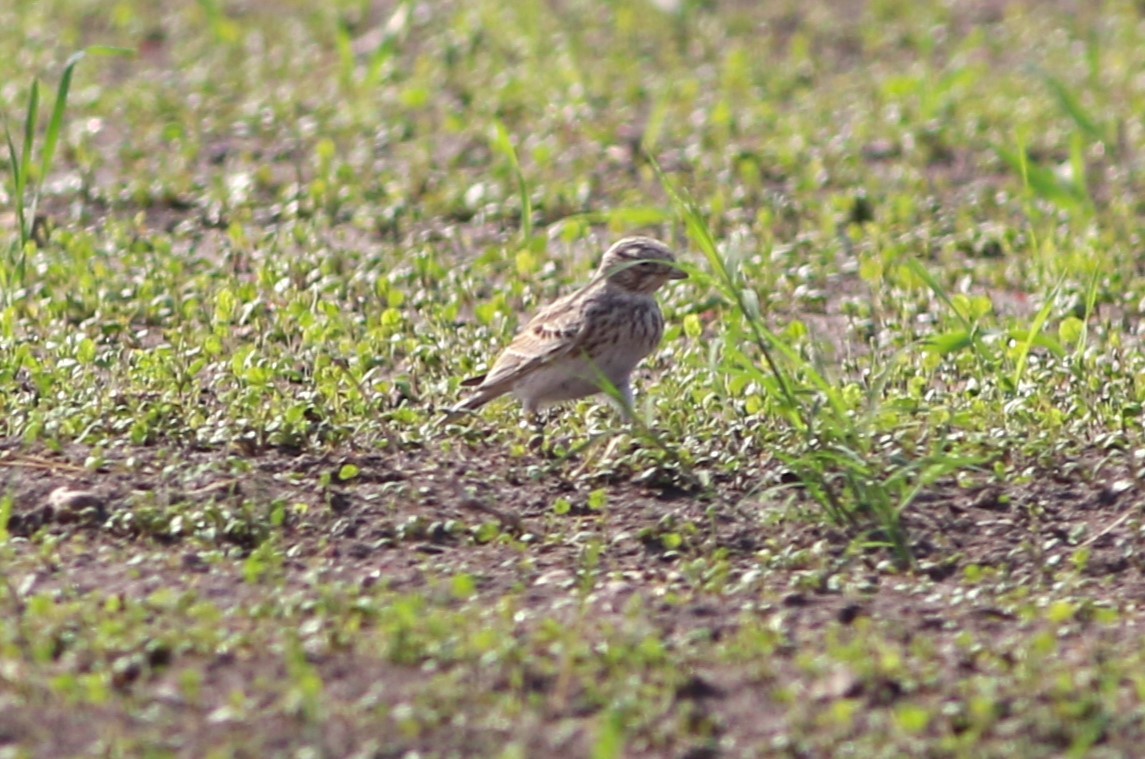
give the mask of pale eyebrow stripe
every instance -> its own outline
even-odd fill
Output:
[[[647,254],[657,252],[654,248],[650,248],[642,246],[636,246],[638,247],[626,248],[618,252],[619,256],[630,259],[648,257],[660,258],[657,256],[647,256]]]

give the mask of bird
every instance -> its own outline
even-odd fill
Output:
[[[584,287],[561,298],[539,311],[501,352],[487,373],[463,380],[460,386],[473,389],[470,395],[448,410],[450,420],[477,410],[489,402],[510,392],[520,400],[527,415],[535,419],[540,410],[550,405],[606,392],[616,392],[626,418],[632,418],[633,394],[630,378],[635,366],[658,346],[664,333],[664,317],[653,294],[669,281],[687,279],[687,274],[678,267],[674,253],[667,245],[651,237],[633,236],[620,239],[607,249],[592,279]]]

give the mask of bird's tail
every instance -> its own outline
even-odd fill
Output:
[[[504,393],[505,389],[497,386],[487,387],[480,387],[485,379],[485,374],[465,379],[460,383],[462,387],[479,387],[476,391],[464,400],[448,409],[444,421],[451,422],[477,410],[489,402]]]
[[[449,422],[455,421],[464,416],[475,411],[492,399],[491,397],[485,397],[479,393],[471,396],[459,403],[447,409],[444,421]]]

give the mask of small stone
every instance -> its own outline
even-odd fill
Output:
[[[846,625],[852,624],[856,618],[863,614],[865,610],[861,604],[855,603],[849,603],[838,610],[837,618],[840,623]]]
[[[209,571],[208,565],[199,554],[192,552],[188,552],[182,555],[182,567],[188,571],[200,573]]]
[[[72,489],[66,486],[61,486],[52,491],[48,496],[47,501],[56,522],[63,523],[80,521],[87,522],[94,522],[102,519],[106,512],[105,499],[97,493],[89,490]]]
[[[783,606],[794,608],[809,606],[810,601],[804,593],[796,592],[792,592],[785,595],[782,600]]]

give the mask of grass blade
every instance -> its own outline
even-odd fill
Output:
[[[785,374],[774,360],[770,347],[779,341],[764,328],[758,316],[758,309],[751,308],[746,299],[744,291],[729,270],[706,223],[693,199],[675,187],[652,156],[645,157],[650,162],[661,184],[669,195],[678,214],[683,218],[690,237],[700,249],[711,266],[717,273],[717,281],[745,317],[759,348],[773,375],[780,386],[787,402],[792,409],[799,409],[799,404]]]
[[[9,164],[12,177],[12,200],[15,210],[19,230],[18,241],[22,251],[28,230],[25,224],[24,184],[26,179],[21,169],[18,152],[12,139],[10,130],[5,124],[5,134],[9,155]]]
[[[27,180],[30,175],[31,159],[35,138],[35,132],[38,118],[39,98],[39,84],[38,79],[34,79],[31,88],[25,118],[25,128],[20,163],[20,174],[23,182],[23,186],[27,186]]]
[[[1093,140],[1108,144],[1108,140],[1104,129],[1091,117],[1073,91],[1068,88],[1062,81],[1048,74],[1043,74],[1043,80],[1063,111],[1072,119],[1079,129]]]
[[[949,356],[974,346],[974,337],[971,330],[959,329],[927,337],[923,342],[924,348],[928,351],[941,356]]]
[[[59,83],[53,109],[47,126],[41,151],[39,171],[35,179],[35,188],[29,201],[27,213],[29,224],[34,226],[42,187],[52,163],[59,139],[68,95],[75,66],[83,56],[82,51],[73,55],[69,58]]]
[[[925,283],[928,287],[957,317],[968,331],[973,331],[974,326],[967,316],[963,313],[961,309],[957,308],[943,287],[931,273],[916,259],[909,259],[905,264],[909,270]]]
[[[523,240],[527,243],[533,238],[531,201],[526,182],[520,166],[518,156],[507,129],[501,121],[497,120],[494,124],[494,133],[491,140],[494,149],[501,154],[508,160],[517,182],[521,206],[521,228]]]
[[[29,183],[31,160],[35,137],[39,100],[39,91],[38,80],[34,79],[31,87],[25,116],[23,142],[18,157],[10,132],[6,126],[6,134],[11,160],[11,170],[13,177],[13,201],[16,207],[19,227],[19,241],[22,248],[31,235],[31,229],[35,219],[30,217],[26,203],[26,193]]]
[[[1060,279],[1045,300],[1044,304],[1035,317],[1034,321],[1024,341],[1019,344],[1018,356],[1012,377],[1012,386],[1016,389],[1025,370],[1029,353],[1037,338],[1041,333],[1052,309],[1056,296],[1060,289],[1063,280]]]
[[[42,182],[52,164],[62,128],[62,124],[75,67],[84,56],[82,51],[73,55],[68,59],[59,83],[53,108],[48,124],[41,153],[41,166],[38,180]]]
[[[1052,170],[1029,162],[1024,150],[1012,151],[997,145],[994,149],[999,158],[1008,165],[1022,178],[1024,186],[1038,197],[1064,210],[1077,211],[1084,199],[1080,197],[1076,187],[1062,182]]]
[[[1094,314],[1100,278],[1100,270],[1096,267],[1091,275],[1089,284],[1086,295],[1084,316],[1081,327],[1081,334],[1075,349],[1075,355],[1079,357],[1084,355],[1088,341],[1089,325],[1090,320]]]
[[[124,48],[105,46],[94,46],[73,54],[67,60],[57,88],[51,115],[46,128],[36,176],[32,176],[32,166],[38,120],[40,95],[38,78],[33,80],[29,95],[24,125],[23,141],[17,161],[17,151],[9,129],[5,125],[5,135],[9,153],[12,177],[13,199],[20,229],[20,243],[22,248],[31,238],[36,221],[36,214],[44,182],[52,165],[63,129],[63,122],[75,68],[87,54],[114,55],[133,55],[134,51]]]

